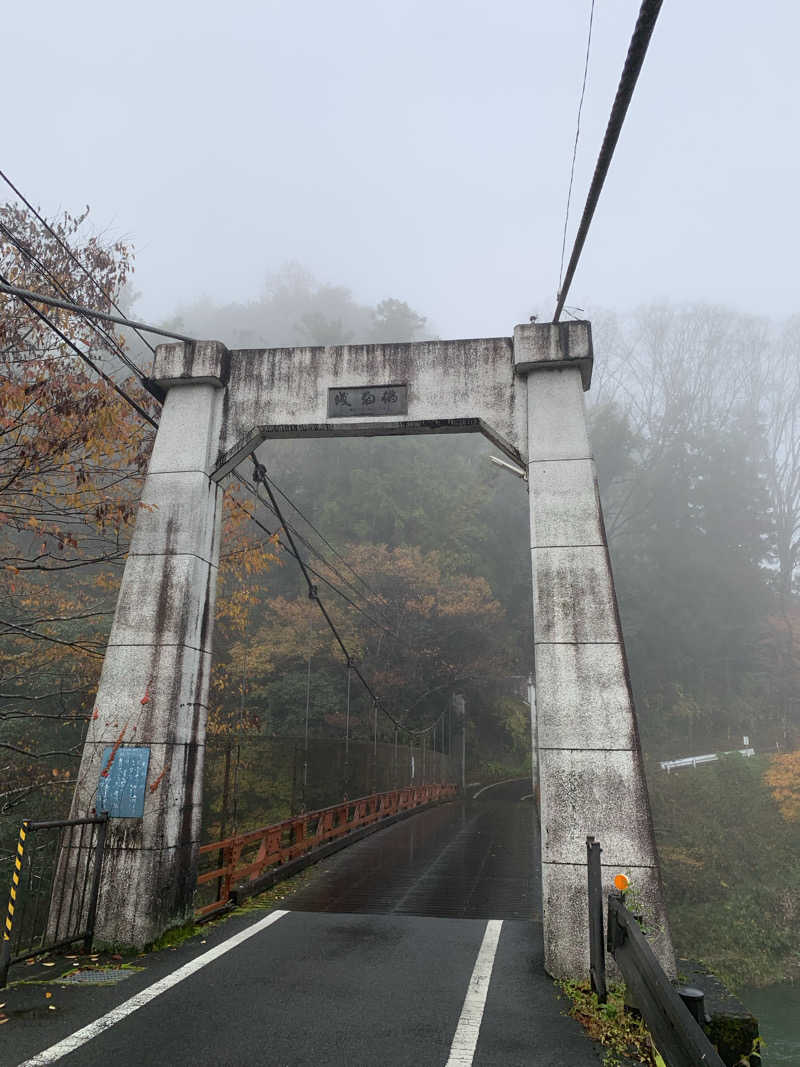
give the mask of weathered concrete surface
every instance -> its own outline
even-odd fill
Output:
[[[215,473],[220,478],[265,438],[312,436],[368,436],[403,433],[482,432],[517,461],[524,452],[526,436],[526,390],[516,388],[511,338],[490,339],[232,351],[226,357],[203,342],[202,359],[205,374],[215,369],[228,384]],[[408,414],[389,418],[348,417],[329,420],[327,414],[328,388],[408,384]],[[179,381],[190,373],[191,360],[184,343],[158,346],[154,375],[163,385]]]
[[[591,338],[587,323],[519,325],[514,332],[517,372],[528,377],[528,463],[530,498],[540,795],[545,964],[555,977],[585,977],[588,973],[588,928],[585,838],[591,833],[602,844],[604,891],[611,890],[614,873],[628,872],[661,963],[671,975],[675,971],[623,643],[584,410],[583,391],[589,385],[591,370]]]
[[[98,942],[142,946],[191,915],[200,827],[205,733],[219,545],[220,487],[209,478],[218,443],[223,395],[221,379],[215,378],[213,357],[225,352],[222,346],[206,346],[198,361],[199,381],[186,377],[169,388],[143,493],[139,517],[124,572],[95,705],[86,740],[71,815],[83,816],[94,812],[106,745],[149,746],[150,752],[143,818],[114,818],[110,821],[95,936]]]

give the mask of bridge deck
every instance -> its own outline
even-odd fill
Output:
[[[527,787],[520,783],[493,788],[468,805],[452,804],[417,815],[352,846],[321,865],[313,880],[284,903],[290,912],[154,998],[54,1062],[122,1067],[145,1064],[282,1065],[328,1064],[352,1067],[473,1064],[485,1067],[540,1065],[574,1067],[600,1063],[600,1057],[577,1023],[563,1015],[564,1007],[543,971],[536,854],[531,844],[532,804],[519,799]],[[99,989],[51,986],[56,1012],[47,1010],[41,985],[8,990],[10,1023],[2,1035],[11,1063],[19,1063],[67,1037],[147,988],[262,920],[258,911],[233,917],[179,948],[141,960],[147,969],[116,986]],[[489,918],[503,920],[475,1050],[451,1059],[451,1050]]]

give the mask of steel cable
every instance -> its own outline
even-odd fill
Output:
[[[566,299],[610,165],[648,47],[663,0],[643,0],[629,48],[584,209],[565,276],[559,292],[553,322],[558,321]]]

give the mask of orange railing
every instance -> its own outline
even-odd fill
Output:
[[[421,806],[455,797],[459,789],[453,784],[429,784],[404,788],[347,801],[319,810],[294,816],[281,822],[201,846],[199,852],[201,866],[205,857],[217,853],[217,866],[201,872],[197,880],[198,887],[217,881],[216,899],[195,909],[195,918],[203,918],[230,905],[234,889],[257,878],[270,868],[285,864],[355,830]]]

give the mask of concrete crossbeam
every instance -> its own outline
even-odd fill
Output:
[[[365,436],[408,433],[481,432],[518,462],[525,449],[526,423],[525,391],[514,388],[513,346],[510,337],[422,342],[235,351],[231,353],[227,402],[220,437],[218,471],[224,473],[264,439],[275,437],[333,436]],[[407,386],[408,413],[368,419],[358,415],[332,419],[328,417],[329,389],[389,385]],[[181,346],[159,346],[158,353]]]

